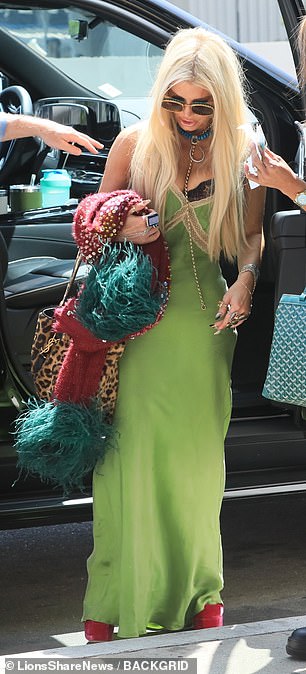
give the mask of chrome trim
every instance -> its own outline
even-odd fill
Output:
[[[226,490],[224,494],[224,500],[239,498],[246,498],[258,496],[270,496],[289,493],[306,492],[306,482],[301,482],[299,483],[264,486],[250,487],[239,489]],[[92,497],[83,497],[85,498],[73,499],[69,500],[69,499],[62,501],[62,506],[69,506],[90,505],[93,501]]]
[[[74,506],[83,505],[92,504],[93,500],[93,498],[91,497],[83,497],[85,498],[73,499],[69,499],[62,501],[62,505],[65,506]]]
[[[302,492],[306,491],[306,482],[299,483],[289,484],[284,484],[273,486],[272,485],[264,487],[251,487],[242,489],[226,490],[224,495],[224,499],[246,498],[250,497],[261,496],[270,496],[282,494],[298,492]]]

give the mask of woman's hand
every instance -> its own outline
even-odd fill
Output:
[[[252,295],[251,290],[248,289],[247,280],[245,281],[238,278],[237,280],[224,295],[222,299],[218,304],[218,310],[215,318],[215,322],[211,327],[216,329],[214,334],[218,334],[223,330],[227,328],[233,329],[241,325],[250,316],[252,305]]]
[[[298,178],[298,177],[282,157],[267,149],[261,150],[260,157],[254,143],[251,144],[251,151],[252,163],[257,172],[257,176],[251,173],[247,164],[245,166],[245,171],[246,177],[254,182],[266,187],[278,189],[284,194],[293,200],[298,192],[304,190],[306,185],[304,181]]]
[[[157,239],[160,234],[159,228],[155,226],[148,226],[147,224],[146,215],[141,215],[141,213],[151,200],[143,200],[143,201],[133,206],[130,210],[128,216],[124,225],[117,237],[114,239],[117,241],[131,241],[132,243],[141,245],[149,243]],[[155,213],[154,209],[150,209],[148,213]]]

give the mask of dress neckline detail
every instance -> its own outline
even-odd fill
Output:
[[[188,195],[195,193],[196,197],[193,201],[206,201],[210,199],[212,195],[213,189],[212,190],[214,182],[212,177],[208,179],[203,181],[202,181],[196,186],[188,191]],[[171,186],[172,191],[180,195],[184,196],[184,193],[182,189],[181,190],[175,182],[172,187]],[[200,190],[202,193],[202,195],[199,194]]]
[[[198,185],[190,189],[188,189],[188,194],[190,194],[194,192],[199,192],[202,188],[203,190],[203,191],[212,185],[213,181],[213,179],[211,178],[206,180],[201,181]]]
[[[204,197],[195,199],[190,202],[191,206],[190,213],[192,236],[194,242],[202,251],[207,252],[208,240],[207,226],[208,227],[209,212],[211,205],[212,196]],[[166,206],[164,229],[165,233],[169,232],[179,224],[183,225],[187,233],[186,222],[186,210],[188,207],[188,203],[184,194],[174,182],[169,189],[169,193],[173,194],[174,200],[169,202],[169,211]],[[172,210],[171,203],[174,205]],[[178,206],[177,201],[179,202],[180,206]]]

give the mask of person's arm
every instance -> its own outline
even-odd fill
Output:
[[[261,187],[251,190],[247,184],[245,190],[245,229],[246,243],[241,249],[238,259],[238,275],[236,280],[228,290],[222,299],[222,304],[218,311],[219,316],[214,325],[217,331],[221,330],[228,327],[237,327],[247,319],[250,314],[252,306],[252,297],[255,287],[255,281],[253,272],[248,270],[242,271],[245,266],[248,265],[259,267],[263,245],[263,237],[262,228],[265,200],[265,189]]]
[[[0,118],[6,125],[1,140],[4,141],[33,136],[38,136],[50,147],[59,149],[70,154],[77,155],[81,154],[82,150],[74,145],[76,143],[92,153],[97,154],[98,150],[103,148],[103,145],[98,141],[85,134],[78,131],[71,127],[60,124],[51,120],[38,117],[23,115],[15,115],[7,113],[3,113]]]
[[[103,176],[99,190],[101,192],[108,192],[116,190],[128,189],[130,178],[130,168],[132,156],[137,138],[137,127],[133,126],[121,131],[113,143],[108,155]]]
[[[0,116],[0,144],[2,140],[6,130],[7,124],[7,115],[6,115],[3,113],[1,113]]]
[[[247,178],[263,186],[277,189],[294,201],[297,194],[306,190],[306,183],[303,179],[298,177],[283,158],[268,149],[264,149],[260,158],[254,148],[252,148],[252,157],[253,165],[257,171],[257,176],[251,174],[247,165],[245,167],[245,171]],[[306,210],[306,205],[302,207]]]
[[[119,134],[113,143],[106,162],[104,173],[99,190],[101,192],[111,192],[115,190],[124,190],[129,188],[130,178],[130,171],[131,161],[139,130],[137,125],[124,130]],[[157,239],[160,233],[158,228],[154,227],[147,228],[145,218],[140,215],[134,215],[130,213],[124,225],[116,239],[118,241],[128,240],[136,244],[144,244]],[[150,200],[144,199],[143,201],[132,208],[134,213],[141,211],[150,204]]]

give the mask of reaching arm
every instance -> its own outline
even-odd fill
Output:
[[[98,150],[103,148],[102,144],[89,136],[74,129],[74,128],[60,124],[51,120],[38,117],[22,115],[16,115],[3,113],[1,117],[6,123],[5,129],[1,140],[4,141],[33,136],[38,136],[50,147],[56,148],[74,155],[80,155],[83,151],[73,143],[76,143],[92,153],[97,154]]]

